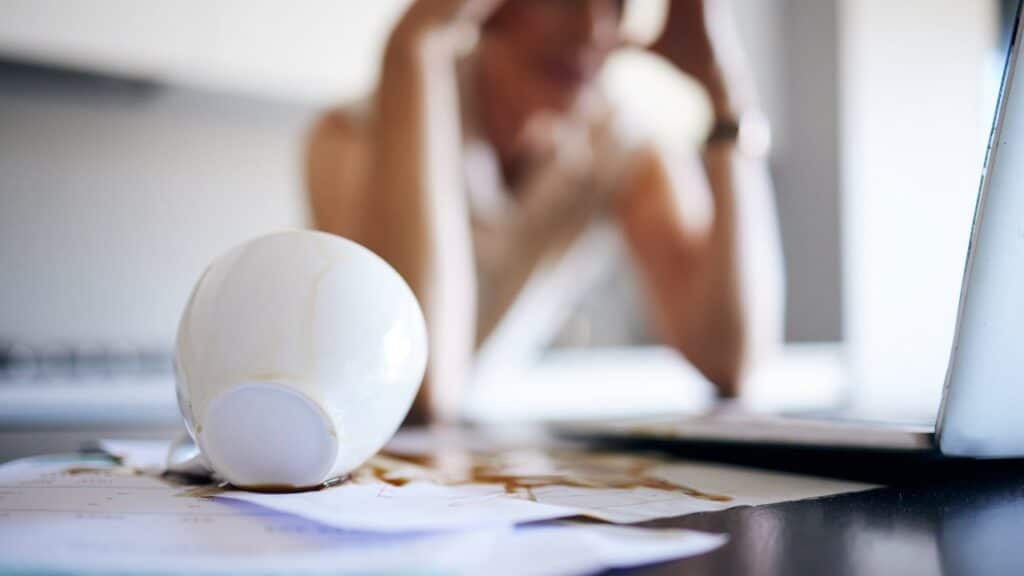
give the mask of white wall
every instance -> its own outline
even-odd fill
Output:
[[[392,22],[410,0],[294,0],[148,0],[142,3],[134,0],[4,0],[0,20],[0,52],[12,57],[181,84],[195,85],[324,103],[361,94],[374,81],[378,56]]]
[[[847,338],[864,408],[874,411],[892,410],[926,414],[936,411],[951,344],[959,288],[988,128],[993,110],[990,62],[997,38],[996,7],[990,0],[843,0],[841,14],[842,153]]]
[[[307,221],[300,166],[303,144],[312,111],[304,107],[170,89],[156,89],[105,82],[58,80],[0,70],[0,271],[0,339],[13,338],[20,342],[170,346],[183,304],[204,266],[217,254],[245,238],[284,227],[302,226]]]
[[[773,162],[781,231],[787,262],[787,339],[801,341],[836,341],[842,338],[841,233],[839,143],[838,0],[780,0],[777,13],[779,37],[775,81],[777,85],[774,106],[775,150]]]
[[[199,90],[164,89],[149,93],[62,84],[23,85],[0,76],[0,193],[2,197],[0,263],[13,279],[0,287],[0,337],[13,334],[39,340],[118,339],[166,343],[174,315],[203,261],[235,240],[268,229],[302,222],[300,158],[304,128],[316,105],[359,95],[371,85],[388,26],[408,0],[375,2],[269,1],[170,2],[9,0],[0,19],[0,52],[11,58],[75,65],[88,70],[157,79],[173,86],[199,86]],[[777,188],[789,271],[788,335],[798,340],[836,339],[840,336],[836,168],[831,146],[835,140],[833,63],[833,40],[834,0],[736,0],[737,15],[764,104],[775,126]],[[265,95],[307,105],[277,103],[209,93]]]
[[[754,73],[762,104],[772,125],[772,165],[780,227],[787,270],[786,337],[792,341],[839,341],[842,336],[841,234],[839,157],[838,6],[840,0],[734,0],[741,36]]]

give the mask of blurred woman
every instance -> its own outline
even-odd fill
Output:
[[[764,160],[766,145],[753,137],[757,110],[725,0],[671,0],[662,35],[645,50],[704,87],[713,120],[699,146],[665,146],[660,139],[629,128],[627,115],[609,100],[597,79],[608,57],[626,44],[620,33],[623,0],[416,0],[389,37],[377,89],[367,103],[331,111],[318,122],[308,151],[308,184],[317,227],[362,243],[389,261],[413,287],[427,316],[431,347],[427,379],[413,415],[452,419],[479,347],[490,340],[514,347],[494,333],[517,317],[530,319],[511,332],[540,346],[555,308],[528,311],[537,302],[555,302],[563,310],[587,292],[590,282],[578,269],[601,256],[591,232],[609,224],[621,233],[642,283],[649,318],[664,342],[676,348],[727,396],[735,395],[752,357],[778,340],[781,303],[778,244]],[[654,125],[687,107],[681,102],[641,111]]]

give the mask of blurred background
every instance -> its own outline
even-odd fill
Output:
[[[370,2],[198,0],[141,3],[124,0],[0,0],[0,351],[0,460],[98,435],[167,433],[179,427],[169,363],[178,316],[199,273],[213,257],[246,238],[277,229],[310,225],[303,179],[303,157],[309,127],[323,108],[362,97],[373,88],[383,42],[408,0]],[[773,131],[772,171],[786,262],[786,337],[793,364],[775,374],[777,380],[798,373],[801,383],[788,388],[798,399],[849,396],[866,412],[933,416],[939,401],[982,160],[997,93],[1014,2],[1002,0],[735,0],[741,33]],[[607,406],[622,406],[622,391],[607,374],[603,382],[580,381],[549,395],[547,412],[526,388],[483,391],[471,402],[485,417],[495,404],[555,416],[562,410],[596,413]],[[685,404],[693,389],[670,382],[687,370],[674,356],[654,347],[628,351],[629,342],[601,332],[599,317],[567,343],[616,346],[609,358],[662,367],[634,407]],[[576,349],[566,351],[548,379],[569,380],[566,367],[590,362],[591,357]],[[609,394],[576,395],[580,387]]]

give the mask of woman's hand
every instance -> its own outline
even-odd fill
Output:
[[[783,289],[781,260],[771,187],[763,154],[735,153],[743,147],[732,145],[714,145],[684,157],[655,150],[640,154],[625,183],[619,213],[625,235],[645,280],[652,317],[658,320],[666,341],[681,351],[726,397],[738,394],[747,369],[760,357],[770,353],[781,339]],[[730,0],[669,0],[669,13],[663,33],[648,49],[673,63],[679,70],[701,82],[708,91],[717,122],[738,124],[756,104],[754,89],[732,18]],[[695,226],[685,215],[684,199],[693,193],[707,193],[714,206],[707,226]]]
[[[740,115],[742,109],[750,105],[753,97],[745,60],[735,28],[729,0],[669,0],[669,9],[666,23],[661,36],[648,48],[674,64],[683,72],[693,77],[703,84],[711,99],[716,118],[734,118]]]
[[[456,420],[463,384],[470,370],[475,339],[476,291],[471,238],[464,195],[451,193],[462,186],[460,107],[456,63],[467,27],[480,26],[503,0],[416,0],[404,13],[389,38],[374,99],[369,135],[370,173],[362,218],[367,227],[366,244],[399,272],[419,299],[427,320],[431,348],[426,380],[411,415],[443,420]]]
[[[405,12],[392,32],[390,45],[418,38],[424,31],[446,27],[450,25],[462,23],[478,27],[506,0],[416,0]]]

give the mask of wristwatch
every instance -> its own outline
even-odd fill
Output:
[[[767,154],[770,148],[771,140],[770,127],[765,117],[757,112],[747,112],[736,118],[727,117],[716,119],[705,141],[705,148],[720,145],[735,145],[742,153],[752,156],[763,156]]]

